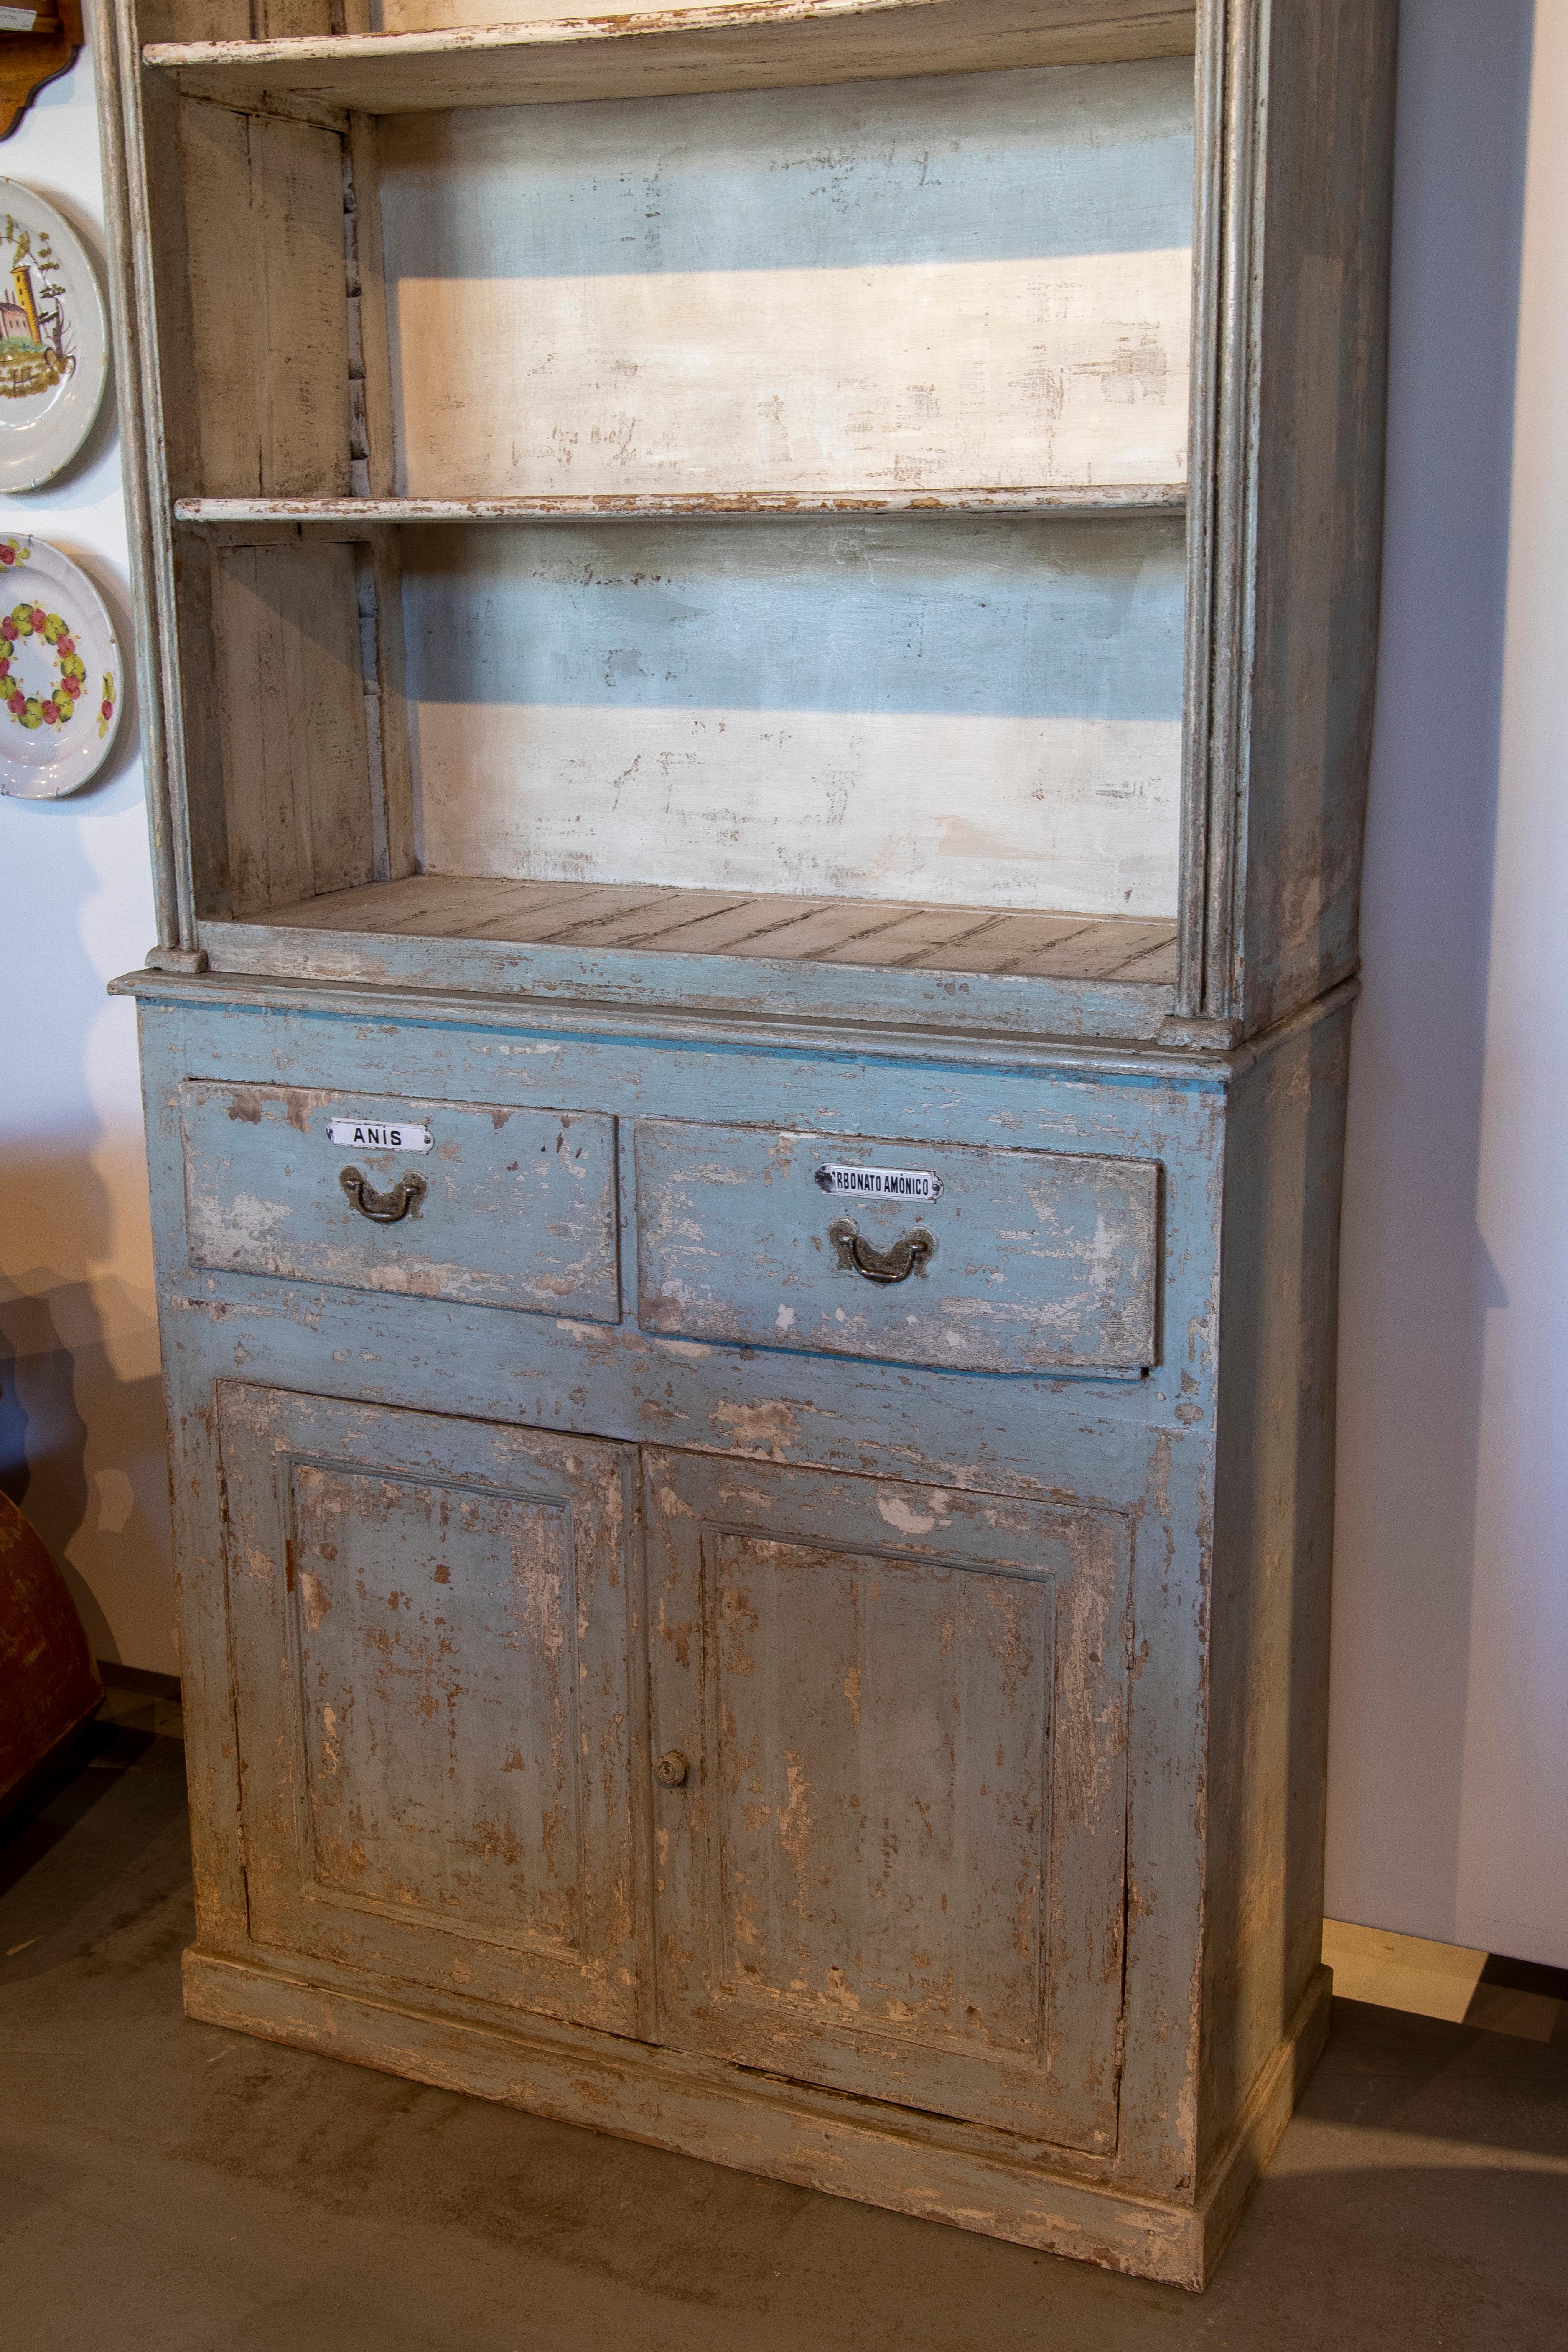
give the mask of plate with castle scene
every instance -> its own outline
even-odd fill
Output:
[[[77,565],[45,540],[0,534],[0,792],[19,799],[59,798],[87,783],[102,767],[113,746],[122,699],[121,661],[112,624],[97,589]]]
[[[110,366],[107,319],[96,271],[79,238],[56,209],[20,182],[0,177],[0,492],[32,489],[57,477],[78,453],[90,432],[102,399]]]

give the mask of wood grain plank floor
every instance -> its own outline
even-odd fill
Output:
[[[1176,925],[1172,921],[876,900],[744,895],[723,891],[422,875],[282,906],[249,919],[267,927],[375,935],[486,940],[512,944],[754,957],[848,965],[1028,977],[1111,979],[1169,986],[1175,977]]]

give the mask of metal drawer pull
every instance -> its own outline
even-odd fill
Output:
[[[689,1767],[687,1756],[678,1749],[671,1749],[659,1756],[654,1762],[653,1769],[655,1777],[663,1787],[673,1790],[683,1786],[689,1778]]]
[[[841,1216],[827,1228],[829,1238],[834,1242],[841,1266],[876,1283],[888,1284],[901,1282],[918,1268],[922,1269],[936,1250],[935,1237],[928,1231],[919,1227],[892,1243],[886,1250],[879,1250],[861,1236],[852,1219]]]
[[[369,1184],[357,1168],[346,1165],[340,1171],[340,1183],[352,1206],[370,1221],[388,1224],[397,1223],[411,1214],[417,1214],[428,1189],[426,1178],[416,1172],[399,1178],[390,1191],[383,1193]]]

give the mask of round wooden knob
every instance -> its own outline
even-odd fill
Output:
[[[689,1777],[689,1767],[687,1756],[678,1749],[671,1749],[659,1756],[654,1763],[655,1777],[663,1787],[673,1790],[684,1786]]]

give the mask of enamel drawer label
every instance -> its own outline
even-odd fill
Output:
[[[829,1162],[816,1169],[816,1182],[822,1191],[836,1197],[917,1202],[934,1201],[940,1197],[943,1189],[942,1177],[930,1171],[863,1166]]]
[[[335,1118],[329,1122],[329,1139],[332,1145],[350,1149],[378,1150],[427,1154],[432,1149],[431,1132],[425,1125],[398,1121],[372,1121]]]

